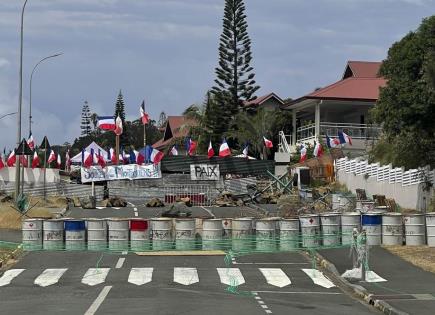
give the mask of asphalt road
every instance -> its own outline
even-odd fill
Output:
[[[237,314],[241,315],[288,314],[350,314],[357,315],[378,313],[343,293],[326,279],[318,278],[313,271],[306,273],[301,269],[312,269],[311,264],[300,253],[259,254],[241,257],[229,262],[224,260],[224,256],[181,256],[177,257],[157,256],[141,256],[134,254],[87,252],[30,252],[8,271],[9,275],[19,272],[8,284],[7,273],[0,274],[0,314],[7,314],[166,314]],[[236,290],[228,291],[229,285],[225,283],[231,283]],[[321,285],[315,284],[313,279],[319,280]]]

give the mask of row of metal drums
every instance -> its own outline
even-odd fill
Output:
[[[290,250],[300,247],[312,248],[321,246],[330,247],[352,244],[352,230],[363,228],[367,233],[367,244],[372,245],[402,245],[404,241],[408,245],[422,245],[426,243],[426,229],[427,231],[427,244],[435,247],[435,213],[402,215],[395,213],[366,213],[352,212],[344,213],[332,212],[318,215],[303,215],[293,219],[273,218],[258,219],[250,218],[216,219],[179,219],[161,218],[143,219],[139,218],[123,219],[118,218],[98,219],[25,219],[22,226],[24,248],[30,250],[49,249],[84,250],[140,250],[192,249],[203,249],[264,250]]]

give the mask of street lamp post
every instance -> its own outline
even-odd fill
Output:
[[[18,121],[17,136],[17,147],[19,146],[21,139],[21,127],[22,105],[22,88],[23,66],[23,40],[24,18],[24,13],[26,5],[28,0],[25,0],[22,8],[21,17],[21,21],[20,44],[20,59],[19,80],[18,115]],[[16,165],[15,182],[15,200],[18,201],[18,197],[20,192],[20,159],[17,159]]]
[[[32,82],[33,76],[35,71],[39,65],[39,64],[48,59],[56,57],[61,55],[64,53],[58,53],[53,55],[45,57],[36,63],[31,73],[30,80],[30,86],[29,105],[29,134],[31,133],[32,129],[31,124],[32,126]]]

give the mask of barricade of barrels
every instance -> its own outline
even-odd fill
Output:
[[[366,231],[368,245],[426,245],[435,247],[435,213],[421,214],[407,214],[370,212],[366,213],[354,212],[331,212],[319,214],[309,214],[287,219],[277,217],[258,219],[253,218],[201,219],[188,218],[184,219],[158,218],[145,219],[141,218],[114,218],[100,219],[96,218],[80,219],[25,219],[22,224],[23,246],[26,250],[102,250],[122,251],[127,250],[137,251],[182,250],[214,250],[218,249],[240,251],[289,251],[301,248],[323,248],[345,246],[350,246],[353,240],[352,233],[355,229]]]

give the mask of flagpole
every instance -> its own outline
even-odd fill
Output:
[[[115,153],[116,155],[116,165],[119,165],[119,135],[116,135]]]
[[[44,188],[44,202],[46,202],[46,164],[47,158],[46,160],[47,146],[47,137],[45,137],[44,140],[44,170],[43,174]]]
[[[146,124],[143,124],[144,132],[144,147],[146,147]]]

